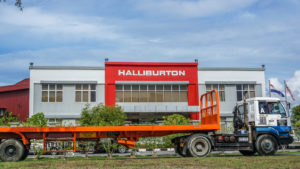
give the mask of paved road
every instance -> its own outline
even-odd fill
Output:
[[[85,154],[81,153],[68,153],[65,155],[54,155],[56,156],[48,155],[43,155],[40,157],[45,158],[56,158],[65,156],[66,157],[85,157]],[[276,156],[300,156],[300,150],[300,149],[295,149],[297,150],[288,150],[286,151],[287,153],[282,152],[282,150],[278,151],[283,153],[277,153]],[[176,153],[173,151],[159,151],[155,154],[159,156],[162,155],[174,155],[175,157]],[[137,152],[136,155],[139,156],[139,155],[144,156],[149,156],[153,155],[154,152],[152,151],[149,151],[145,152]],[[88,156],[91,157],[103,157],[107,156],[106,153],[94,154],[89,153]],[[130,153],[114,153],[113,156],[130,156]],[[237,153],[239,152],[237,151],[228,151],[224,153],[226,154]],[[36,156],[32,155],[29,155],[28,158],[33,158]],[[299,153],[288,153],[289,152],[299,152]],[[211,152],[214,153],[221,153],[219,152]]]

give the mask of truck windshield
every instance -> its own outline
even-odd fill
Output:
[[[280,102],[259,102],[259,110],[260,114],[280,114],[282,116],[286,116],[286,113],[284,108]]]

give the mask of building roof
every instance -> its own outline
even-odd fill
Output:
[[[30,66],[29,69],[44,69],[48,70],[46,69],[53,70],[105,70],[105,68],[103,67],[86,66]]]
[[[199,64],[196,62],[105,62],[105,65],[122,66],[126,65],[127,66],[196,66]]]
[[[201,71],[265,71],[265,67],[250,68],[246,68],[230,67],[198,67],[198,70]]]
[[[27,78],[13,85],[4,86],[0,86],[0,92],[6,92],[20,90],[29,89],[29,85],[30,87],[29,82],[30,82],[29,78]]]

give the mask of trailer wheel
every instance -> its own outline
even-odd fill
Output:
[[[119,145],[118,148],[118,152],[124,154],[122,153],[126,153],[127,149],[125,146],[121,145]]]
[[[209,139],[204,136],[200,135],[193,135],[188,139],[187,146],[187,152],[188,156],[197,157],[204,157],[208,155],[210,153],[211,149],[211,144],[209,140]]]
[[[259,155],[263,155],[265,156],[269,155],[273,155],[277,152],[278,148],[278,146],[277,142],[274,137],[270,135],[265,134],[260,136],[259,136],[257,140],[256,141],[256,148],[259,154]]]
[[[251,156],[255,155],[256,151],[246,150],[239,150],[240,153],[245,156]]]
[[[184,157],[185,157],[187,156],[183,154],[183,149],[184,148],[180,147],[180,143],[176,143],[175,146],[175,152],[181,156]]]
[[[24,146],[24,150],[25,148],[24,153],[21,159],[19,160],[21,161],[26,159],[29,154],[29,150]]]
[[[0,159],[3,161],[19,161],[24,157],[25,149],[24,145],[19,141],[14,139],[10,139],[5,141],[0,145]]]

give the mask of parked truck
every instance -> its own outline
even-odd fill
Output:
[[[286,112],[279,99],[271,98],[253,98],[245,100],[237,105],[234,110],[234,134],[216,134],[220,127],[219,98],[217,90],[212,90],[202,95],[200,99],[200,119],[199,124],[189,125],[166,125],[144,126],[122,126],[68,127],[0,127],[0,137],[1,141],[0,148],[0,159],[3,161],[18,161],[23,160],[27,157],[31,141],[34,139],[42,139],[43,143],[43,152],[47,153],[56,152],[78,152],[76,144],[79,141],[94,141],[98,142],[102,138],[110,138],[118,140],[118,143],[130,148],[133,148],[136,142],[143,137],[156,137],[179,133],[186,133],[183,136],[177,137],[172,140],[175,146],[176,152],[185,157],[203,157],[208,155],[211,151],[220,150],[224,151],[229,150],[238,150],[244,155],[254,155],[257,151],[259,155],[273,155],[281,146],[290,144],[293,140],[290,134],[291,130],[290,116]],[[49,149],[47,145],[56,142],[71,142],[73,149],[64,150],[60,149]]]

